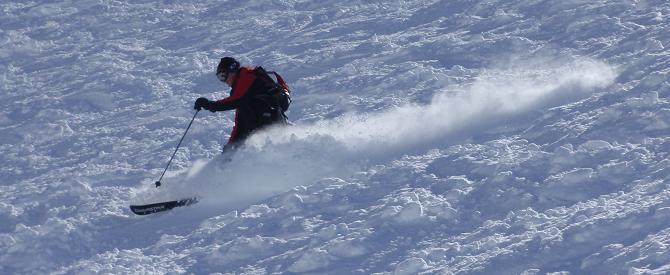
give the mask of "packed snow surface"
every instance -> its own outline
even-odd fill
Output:
[[[0,3],[0,261],[0,274],[182,274],[547,274],[670,274],[670,3],[666,1],[464,1],[442,0],[390,1],[106,1],[7,1]],[[294,101],[288,113],[293,126],[263,130],[233,155],[220,154],[233,124],[233,113],[199,111],[160,188],[154,187],[194,112],[192,105],[196,98],[224,99],[230,90],[214,77],[215,67],[222,56],[234,56],[246,65],[259,65],[281,73],[292,88]],[[135,216],[128,205],[199,196],[200,204],[148,216]]]

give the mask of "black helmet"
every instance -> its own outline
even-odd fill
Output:
[[[240,66],[240,64],[238,61],[231,57],[223,57],[225,58],[221,58],[220,62],[218,65],[217,70],[217,74],[222,72],[225,73],[235,73],[239,70]]]

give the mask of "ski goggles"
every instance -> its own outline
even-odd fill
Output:
[[[224,72],[220,72],[216,73],[217,78],[222,82],[226,82],[228,75],[228,73]]]

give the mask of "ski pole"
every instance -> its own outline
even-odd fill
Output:
[[[197,110],[194,115],[192,119],[188,125],[176,148],[164,170],[161,176],[158,181],[155,182],[156,188],[157,188],[161,185],[161,181],[162,179],[169,167],[176,154],[176,153],[185,137],[193,122],[197,115],[200,110]]]

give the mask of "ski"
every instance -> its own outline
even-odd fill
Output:
[[[198,200],[195,196],[191,198],[188,198],[179,200],[169,201],[156,203],[141,205],[130,205],[130,208],[133,213],[139,215],[146,215],[166,211],[170,210],[177,207],[187,206],[192,205],[198,202]]]

